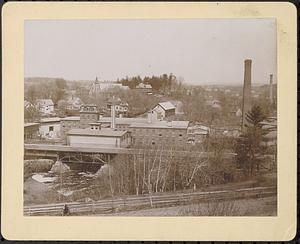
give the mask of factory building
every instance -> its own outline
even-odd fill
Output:
[[[188,142],[187,130],[189,125],[189,121],[173,121],[169,122],[165,121],[158,121],[150,123],[135,123],[130,125],[128,129],[131,133],[133,144],[152,145],[161,145],[167,146],[174,145],[175,147],[175,142],[182,145]]]
[[[69,117],[61,119],[62,134],[65,139],[67,144],[72,146],[111,147],[125,147],[129,146],[133,143],[140,143],[152,145],[174,144],[176,142],[182,145],[187,143],[188,141],[187,129],[189,125],[189,121],[173,121],[169,122],[165,121],[160,121],[154,118],[152,111],[148,113],[148,118],[116,118],[114,109],[115,103],[112,102],[111,117],[104,117],[100,116],[96,105],[83,105],[80,111],[80,116]]]
[[[124,117],[120,118],[116,117],[115,120],[115,129],[118,130],[128,130],[129,126],[134,123],[147,123],[148,121],[148,119],[146,118],[126,118]],[[103,128],[107,128],[111,126],[111,117],[101,117],[100,115],[99,121],[102,125]]]
[[[99,147],[120,148],[124,148],[130,146],[131,140],[130,133],[126,131],[117,131],[110,128],[101,128],[101,123],[91,123],[90,128],[82,129],[72,129],[67,132],[67,145],[78,147]]]

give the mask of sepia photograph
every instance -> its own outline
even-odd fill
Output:
[[[4,240],[100,241],[289,241],[295,237],[297,228],[297,112],[297,11],[292,3],[258,2],[254,3],[196,2],[51,2],[9,2],[4,4],[2,10],[2,142],[1,189],[1,234]]]
[[[219,216],[277,216],[277,24],[275,18],[213,18],[209,19],[124,19],[24,20],[24,155],[23,216]]]

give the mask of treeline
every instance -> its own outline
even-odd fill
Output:
[[[34,83],[30,85],[29,86],[25,91],[25,100],[26,100],[34,104],[37,99],[52,99],[53,103],[56,105],[58,101],[64,98],[66,94],[67,84],[66,80],[59,78],[52,81],[52,80],[48,82],[44,82]]]
[[[154,75],[151,77],[146,76],[143,78],[139,77],[141,76],[136,76],[123,78],[120,80],[119,81],[123,86],[127,86],[132,89],[134,88],[141,83],[146,84],[150,84],[154,90],[158,91],[162,89],[166,89],[170,88],[178,83],[176,76],[171,73],[172,74],[165,74],[158,76],[154,76]]]

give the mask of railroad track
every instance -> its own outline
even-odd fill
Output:
[[[247,188],[230,190],[199,192],[193,192],[159,195],[128,196],[123,198],[108,199],[85,203],[79,202],[74,202],[54,204],[33,205],[29,206],[24,206],[24,215],[28,216],[35,215],[61,215],[65,204],[66,204],[70,210],[71,214],[74,213],[91,212],[104,213],[111,212],[116,209],[122,209],[138,207],[151,207],[150,197],[152,200],[152,207],[158,207],[188,204],[203,201],[210,201],[227,200],[247,198],[259,198],[277,195],[277,187],[257,187],[255,188]]]

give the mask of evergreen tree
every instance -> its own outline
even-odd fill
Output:
[[[237,141],[236,149],[237,157],[237,161],[238,165],[242,168],[247,175],[253,176],[254,174],[259,172],[261,164],[263,160],[266,149],[266,147],[263,142],[265,141],[265,136],[270,130],[263,128],[263,127],[261,122],[266,118],[259,106],[255,105],[246,115],[246,120],[247,122],[245,134],[244,132]]]

